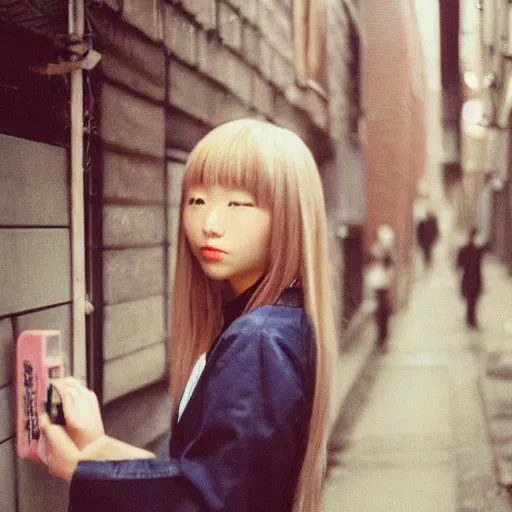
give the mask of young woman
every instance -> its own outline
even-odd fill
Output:
[[[257,120],[235,120],[216,128],[197,144],[189,158],[183,183],[179,240],[172,311],[170,354],[170,373],[173,420],[169,460],[158,460],[150,453],[105,436],[95,395],[70,377],[57,382],[67,422],[65,429],[46,420],[42,424],[46,448],[43,457],[51,473],[71,480],[70,511],[75,512],[89,510],[158,511],[276,511],[312,512],[318,507],[324,473],[331,367],[335,352],[323,190],[313,157],[301,139],[288,130]]]

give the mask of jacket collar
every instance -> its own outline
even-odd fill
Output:
[[[247,304],[262,280],[261,278],[260,280],[240,295],[227,303],[223,306],[224,322],[221,332],[223,332],[241,315]],[[293,307],[303,308],[304,304],[303,291],[300,279],[296,279],[289,287],[283,290],[274,305]]]
[[[283,306],[303,308],[304,304],[303,290],[299,283],[299,285],[293,285],[285,289],[281,294],[276,302],[276,305]]]

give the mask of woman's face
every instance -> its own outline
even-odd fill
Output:
[[[268,209],[258,206],[253,195],[244,189],[225,187],[217,185],[211,187],[197,186],[191,187],[186,195],[183,216],[183,224],[186,237],[194,254],[206,275],[211,279],[228,281],[235,295],[239,295],[257,281],[266,271],[268,265],[271,215]]]

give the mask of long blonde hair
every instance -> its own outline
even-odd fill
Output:
[[[258,120],[244,119],[229,122],[214,129],[199,142],[190,154],[183,182],[181,214],[187,189],[193,184],[233,186],[246,188],[254,195],[258,204],[269,208],[271,215],[270,261],[268,271],[246,308],[248,312],[262,305],[275,303],[283,289],[290,285],[295,278],[300,277],[304,291],[305,309],[313,323],[317,348],[316,382],[307,448],[295,496],[294,512],[314,512],[319,504],[324,474],[328,428],[329,391],[336,344],[329,273],[325,208],[322,186],[313,156],[301,139],[291,131]],[[174,413],[192,368],[198,357],[210,347],[220,330],[222,319],[221,283],[207,279],[191,252],[180,219],[178,250],[171,320],[170,367],[170,387]]]

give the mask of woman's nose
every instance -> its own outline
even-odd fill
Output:
[[[223,235],[225,230],[222,224],[222,220],[220,217],[219,212],[217,208],[212,208],[208,213],[203,227],[203,231],[206,236],[213,237],[218,237]]]

